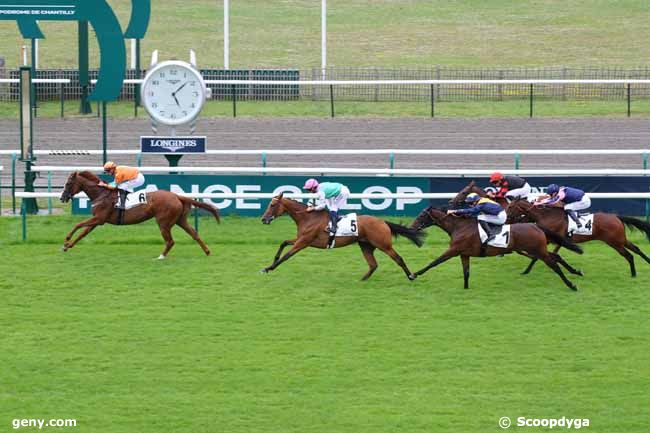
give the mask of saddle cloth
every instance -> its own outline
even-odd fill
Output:
[[[357,213],[351,213],[340,217],[338,222],[336,236],[358,236],[358,232]],[[328,230],[331,226],[331,220],[328,224]]]
[[[582,226],[581,228],[578,228],[575,222],[567,214],[568,228],[568,236],[577,235],[592,235],[593,227],[593,213],[587,213],[589,214],[579,215],[579,219]]]
[[[511,227],[508,223],[508,225],[501,225],[501,231],[497,234],[496,234],[495,238],[488,243],[489,246],[500,248],[506,248],[509,246],[510,238]],[[480,239],[482,243],[488,238],[487,234],[478,223],[478,228]]]
[[[147,197],[146,191],[142,190],[143,191],[137,191],[133,193],[128,193],[126,200],[125,209],[127,210],[147,203]],[[116,202],[115,207],[118,207],[118,202]]]

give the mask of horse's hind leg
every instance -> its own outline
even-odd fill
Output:
[[[378,266],[374,254],[376,247],[368,243],[363,242],[359,242],[359,245],[366,261],[367,261],[369,268],[368,272],[362,277],[362,281],[366,280],[374,273]]]
[[[626,259],[629,264],[631,275],[632,277],[636,277],[636,271],[634,261],[634,256],[621,245],[619,246],[612,245],[610,244],[618,253]]]
[[[554,253],[548,253],[551,254],[556,261],[572,274],[576,275],[583,276],[583,275],[582,271],[575,269],[558,254]]]
[[[578,290],[577,286],[570,281],[566,277],[559,266],[555,258],[551,254],[547,254],[539,259],[543,260],[554,272],[555,272],[570,289],[576,291]]]
[[[187,233],[198,243],[206,255],[210,255],[210,250],[204,242],[199,236],[195,229],[191,226],[187,220],[184,214],[176,224],[181,227]]]
[[[171,228],[169,225],[165,225],[159,224],[159,228],[162,236],[165,241],[166,245],[162,253],[158,258],[159,260],[165,259],[174,244],[174,241],[171,234]]]
[[[532,270],[538,259],[537,258],[533,258],[526,269],[522,272],[522,275],[526,275],[530,273]],[[554,250],[552,252],[558,254],[556,253],[560,250],[561,246],[556,246]]]
[[[410,271],[402,257],[391,247],[389,249],[381,250],[385,253],[390,257],[402,268],[406,275],[409,280],[413,280],[415,279],[412,275],[411,271]]]
[[[650,263],[650,257],[649,257],[638,247],[634,244],[628,240],[629,241],[626,241],[625,247],[643,258],[646,262]]]

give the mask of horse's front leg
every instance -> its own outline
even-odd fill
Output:
[[[65,239],[63,250],[65,252],[75,244],[82,238],[86,235],[96,226],[103,223],[96,217],[94,216],[77,224],[68,234]],[[70,241],[74,233],[82,227],[93,227],[89,230],[84,231],[74,242],[70,243]]]
[[[418,276],[423,274],[432,268],[458,255],[460,253],[451,247],[450,249],[446,250],[442,255],[433,261],[428,265],[410,276],[411,279],[415,279]]]
[[[293,239],[291,240],[286,240],[282,242],[279,248],[274,257],[274,263],[280,259],[282,252],[286,246],[293,245],[295,244],[296,240],[297,239]]]
[[[283,256],[279,260],[275,260],[273,264],[268,267],[261,270],[262,273],[267,273],[277,268],[280,264],[284,262],[301,250],[305,248],[311,244],[311,240],[298,239],[294,241],[293,246],[290,251]]]

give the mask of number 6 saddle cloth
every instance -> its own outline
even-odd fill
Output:
[[[501,231],[494,236],[496,237],[487,244],[490,246],[500,248],[508,248],[510,240],[511,226],[509,225],[501,225]],[[481,243],[484,243],[488,236],[479,223],[478,225],[478,229],[480,237]]]
[[[336,236],[358,236],[358,232],[357,213],[351,213],[340,217],[338,222]],[[328,224],[328,230],[331,225],[331,220]]]
[[[568,236],[579,235],[592,235],[593,229],[593,221],[594,213],[589,213],[587,214],[579,214],[578,216],[582,227],[578,229],[577,225],[570,216],[567,215],[568,225]]]
[[[127,210],[147,203],[146,191],[138,191],[133,193],[129,193],[127,196],[125,206],[125,210]],[[119,197],[117,203],[116,201],[115,207],[117,207],[119,203]]]

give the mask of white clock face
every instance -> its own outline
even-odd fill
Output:
[[[170,61],[157,65],[146,75],[142,89],[142,101],[147,111],[154,120],[167,125],[179,125],[187,123],[194,119],[199,113],[205,101],[205,88],[200,73],[184,62]]]

